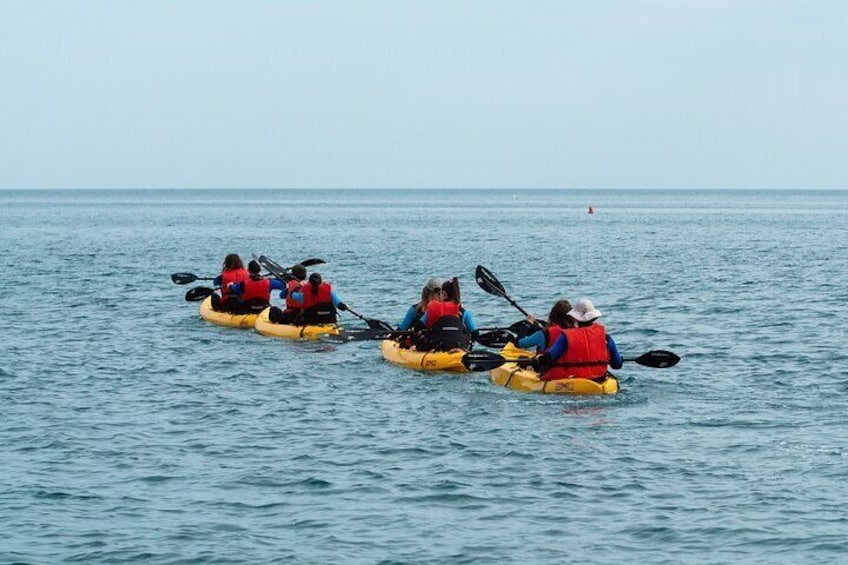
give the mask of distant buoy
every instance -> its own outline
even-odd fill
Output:
[[[591,206],[589,206],[588,211],[589,214],[594,214],[594,208]]]

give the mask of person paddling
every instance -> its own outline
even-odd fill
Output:
[[[427,330],[425,336],[427,341],[421,345],[427,349],[434,350],[469,349],[473,338],[478,332],[477,326],[470,312],[461,306],[459,280],[455,277],[443,283],[440,292],[439,299],[430,301],[421,320]]]
[[[230,285],[236,283],[240,283],[249,277],[249,273],[244,267],[242,260],[239,255],[233,253],[226,256],[223,263],[221,274],[213,279],[213,285],[220,288],[220,294],[212,294],[212,309],[217,311],[226,312],[230,312],[230,303],[233,295],[229,289]]]
[[[423,288],[421,293],[421,297],[419,302],[409,307],[404,319],[397,328],[399,331],[416,330],[424,329],[424,324],[421,323],[421,319],[424,314],[429,303],[433,300],[439,300],[443,280],[437,278],[430,278]]]
[[[272,323],[281,324],[294,324],[302,314],[302,301],[294,299],[294,294],[299,292],[303,283],[307,277],[307,272],[305,266],[298,264],[291,267],[291,280],[288,281],[280,293],[280,298],[285,300],[285,311],[276,306],[272,306],[269,312],[269,319]]]
[[[522,349],[526,349],[532,347],[536,347],[537,354],[541,354],[550,348],[556,341],[559,336],[562,335],[562,331],[576,326],[576,320],[569,315],[569,311],[573,308],[568,300],[560,300],[554,304],[548,316],[549,324],[546,328],[542,328],[526,336],[518,338],[514,341],[515,345]],[[533,316],[528,316],[527,321],[531,324],[536,324],[537,322]]]
[[[612,337],[607,334],[604,326],[595,321],[603,315],[588,298],[580,298],[567,314],[577,321],[577,327],[562,330],[560,335],[547,352],[533,358],[531,365],[540,373],[540,380],[546,381],[577,377],[595,380],[601,380],[607,377],[607,366],[617,369],[621,368],[623,360]]]
[[[340,300],[330,284],[324,281],[320,273],[314,272],[308,278],[307,284],[302,285],[300,291],[292,293],[292,298],[301,303],[302,315],[297,323],[301,323],[305,325],[332,324],[337,323],[337,310],[343,311],[347,310],[347,306]]]
[[[285,289],[284,283],[276,279],[265,278],[260,275],[261,267],[258,262],[251,260],[248,265],[248,278],[240,282],[230,283],[227,288],[231,295],[229,309],[235,313],[253,313],[258,312],[268,307],[270,303],[270,294],[272,290]]]

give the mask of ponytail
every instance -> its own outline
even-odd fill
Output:
[[[314,272],[309,276],[308,282],[312,289],[313,294],[317,295],[319,288],[323,282],[320,273]]]

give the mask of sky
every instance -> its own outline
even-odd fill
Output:
[[[279,1],[151,0],[0,0],[0,188],[447,188],[848,188],[848,3],[844,0],[327,0]]]

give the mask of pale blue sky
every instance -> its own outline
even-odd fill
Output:
[[[49,187],[633,187],[848,188],[848,2],[768,0],[356,1],[78,1],[0,0],[0,188]]]

